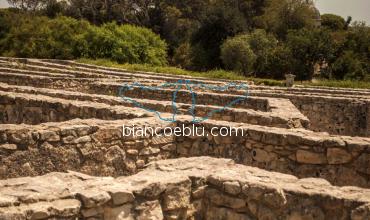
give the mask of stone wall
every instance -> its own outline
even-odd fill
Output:
[[[94,93],[112,95],[116,95],[119,87],[125,82],[129,82],[133,79],[137,79],[141,82],[150,82],[159,83],[165,81],[171,82],[179,78],[187,78],[180,76],[172,77],[168,74],[158,75],[139,72],[129,72],[111,68],[99,67],[92,65],[79,64],[71,61],[40,60],[28,59],[18,59],[0,58],[1,66],[9,69],[0,73],[0,81],[11,84],[22,85],[32,85],[47,88],[55,88]],[[367,115],[367,107],[369,104],[369,96],[370,92],[367,90],[351,90],[327,88],[304,88],[300,87],[287,89],[286,88],[255,86],[250,86],[250,94],[252,97],[274,97],[290,99],[296,106],[311,122],[313,131],[328,132],[331,134],[369,137],[370,125],[370,121]],[[223,99],[221,95],[209,97],[207,95],[200,97],[200,104],[214,104]],[[214,84],[221,83],[222,81],[197,78],[193,80]],[[181,99],[185,102],[189,102],[190,95],[184,94]],[[148,97],[154,97],[159,98],[163,95],[154,94],[149,92]],[[167,101],[171,98],[172,92],[162,96]],[[133,94],[133,97],[143,98],[138,90],[139,95]],[[260,108],[255,106],[254,109],[263,110],[265,107]],[[6,63],[11,60],[13,64]],[[64,80],[62,75],[67,75]],[[225,104],[223,101],[217,104]],[[228,98],[223,100],[230,101]],[[238,93],[231,92],[235,95]],[[25,73],[29,71],[28,75]]]
[[[236,165],[230,160],[201,157],[195,158],[170,160],[153,163],[144,171],[130,177],[110,178],[93,177],[78,173],[52,173],[45,176],[31,177],[0,181],[0,219],[46,219],[50,218],[61,219],[103,219],[107,220],[126,219],[193,219],[220,220],[231,219],[235,220],[252,219],[314,219],[318,220],[331,219],[340,219],[365,220],[370,218],[370,190],[355,188],[341,188],[332,186],[324,180],[316,179],[298,179],[292,176],[264,171],[259,169]]]
[[[129,90],[123,93],[127,97],[142,99],[151,99],[167,101],[171,101],[173,99],[174,91],[176,90],[168,89],[160,89],[152,90],[144,89],[137,87],[133,87],[132,90]],[[219,93],[204,92],[202,93],[197,93],[196,98],[196,104],[204,105],[225,106],[230,103],[237,99],[243,96],[239,95],[221,94]],[[260,97],[249,97],[237,103],[234,107],[239,107],[262,111],[269,111],[268,99]],[[119,89],[124,85],[122,84],[96,83],[91,89],[94,93],[101,94],[102,91],[111,91],[115,94],[118,94]],[[192,93],[187,90],[179,90],[176,95],[176,102],[180,103],[191,104],[192,102]]]
[[[39,117],[23,120],[22,117],[27,117],[27,112],[22,114],[28,107],[40,108],[43,104],[43,109],[48,108],[50,100],[54,103],[59,100],[63,103],[69,102],[65,100],[84,101],[84,104],[79,104],[80,108],[86,105],[86,101],[93,102],[88,105],[90,109],[93,108],[92,104],[97,102],[97,111],[103,107],[99,103],[107,104],[106,109],[111,109],[106,112],[106,115],[101,114],[94,117],[102,119],[107,119],[112,118],[123,119],[116,115],[117,106],[137,107],[137,105],[129,102],[125,102],[122,98],[112,96],[91,94],[53,89],[38,88],[25,86],[17,86],[0,83],[0,90],[7,93],[0,93],[0,97],[4,94],[3,105],[4,113],[15,115],[13,119],[3,120],[4,123],[12,123],[22,121],[27,124],[31,120],[33,120],[32,124],[40,123]],[[230,121],[262,125],[266,126],[288,128],[309,128],[309,122],[307,118],[301,114],[289,100],[283,99],[269,99],[270,112],[264,112],[248,109],[232,108],[225,109],[222,113],[217,113],[218,107],[214,106],[199,105],[195,105],[195,109],[197,117],[207,117],[216,120]],[[142,99],[133,99],[138,103],[144,107],[162,113],[174,113],[172,101],[162,101]],[[190,115],[191,105],[187,104],[177,103],[177,114]],[[74,114],[75,117],[84,118],[89,118],[93,117],[90,112],[82,114]],[[40,97],[35,95],[47,96],[47,98],[43,98],[43,102],[36,102],[31,100],[40,100]],[[63,117],[69,114],[69,107],[64,107],[65,114],[63,114]],[[30,99],[26,106],[23,106],[25,96]],[[51,118],[44,121],[63,121]],[[78,103],[72,101],[75,109]],[[9,101],[9,96],[12,96],[12,101]],[[52,100],[48,97],[55,97],[55,100]],[[209,115],[214,110],[215,114]],[[82,108],[79,112],[85,112]],[[17,114],[20,117],[16,118]],[[46,112],[44,115],[48,115]]]
[[[301,178],[308,177],[316,177],[323,178],[337,185],[355,185],[365,187],[370,187],[370,170],[367,168],[370,161],[370,139],[362,138],[354,138],[342,136],[330,136],[324,133],[316,133],[308,131],[298,131],[275,128],[266,129],[265,127],[249,125],[242,125],[237,136],[235,132],[230,136],[223,137],[210,135],[211,128],[218,128],[219,131],[225,124],[215,121],[207,121],[197,126],[204,127],[207,135],[206,137],[178,137],[176,142],[178,155],[187,157],[207,155],[216,157],[231,158],[237,162],[245,165],[254,166],[268,170],[291,174]],[[226,126],[238,127],[238,125],[230,123]],[[184,124],[190,126],[189,122]],[[182,127],[181,122],[178,126]]]
[[[0,130],[0,179],[11,178],[23,176],[35,176],[57,171],[62,172],[69,170],[79,171],[90,175],[101,176],[113,176],[128,175],[136,173],[138,169],[142,168],[150,161],[168,158],[175,156],[176,146],[174,142],[174,138],[158,138],[146,137],[135,139],[128,137],[122,138],[122,125],[130,126],[134,124],[138,126],[145,125],[156,127],[164,126],[153,118],[147,118],[145,119],[135,119],[128,121],[117,120],[113,121],[87,120],[75,120],[59,123],[50,123],[33,126],[27,125],[1,125]]]
[[[322,96],[315,94],[311,95],[307,94],[289,94],[289,90],[285,93],[257,92],[250,91],[252,96],[271,97],[287,98],[310,120],[311,124],[310,129],[320,132],[327,132],[331,134],[338,135],[360,136],[365,137],[370,137],[369,133],[370,123],[369,117],[366,116],[367,112],[367,107],[370,103],[369,99],[359,98],[360,99],[342,97],[339,95],[338,97]]]
[[[98,118],[108,120],[137,118],[144,117],[148,117],[150,114],[140,109],[132,110],[134,109],[121,106],[112,106],[102,103],[96,103],[84,101],[77,101],[62,99],[41,95],[34,95],[22,93],[18,93],[4,92],[0,91],[0,123],[7,124],[19,124],[23,123],[28,124],[37,124],[47,122],[57,122],[64,121],[76,118],[80,118],[84,119],[91,118]]]
[[[301,177],[318,177],[326,179],[336,185],[354,185],[364,187],[370,187],[370,173],[368,167],[370,156],[370,139],[330,136],[302,130],[298,131],[287,129],[230,123],[226,125],[222,122],[212,121],[201,124],[207,133],[211,127],[220,128],[224,126],[231,126],[242,129],[245,136],[233,134],[225,137],[208,135],[203,137],[168,137],[154,136],[135,138],[122,136],[122,125],[128,126],[167,127],[175,126],[171,124],[163,124],[154,118],[146,118],[127,121],[76,120],[62,123],[50,123],[37,126],[13,125],[4,125],[0,130],[0,151],[2,158],[0,162],[0,178],[6,178],[33,175],[39,175],[55,171],[73,170],[92,175],[115,176],[133,174],[150,161],[171,158],[199,156],[205,155],[216,157],[230,158],[241,164],[259,167],[268,170],[291,174]],[[180,127],[189,125],[186,120],[176,125]]]
[[[369,105],[370,101],[357,101],[348,99],[315,97],[297,97],[290,99],[302,113],[310,119],[312,130],[320,132],[328,132],[331,134],[342,135],[359,136],[370,137],[368,134],[368,125],[370,121],[367,120],[366,113],[367,105]]]

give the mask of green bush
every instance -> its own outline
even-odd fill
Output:
[[[248,35],[240,35],[233,38],[227,39],[221,47],[221,58],[224,64],[227,69],[235,71],[240,72],[246,75],[250,73],[253,69],[253,67],[256,61],[256,56],[250,46],[248,39]]]
[[[253,72],[255,77],[264,78],[269,77],[277,79],[282,79],[286,73],[289,73],[291,69],[290,67],[292,58],[290,49],[283,45],[278,45],[277,39],[263,30],[256,30],[249,34],[240,35],[225,41],[221,49],[221,57],[226,68],[236,71],[244,73],[244,74]]]
[[[191,51],[191,47],[190,43],[183,43],[176,49],[172,60],[172,63],[177,66],[186,69],[190,69],[192,64]]]
[[[1,41],[2,54],[9,56],[24,57],[47,58],[68,59],[72,59],[80,57],[87,44],[84,39],[84,34],[90,26],[88,22],[84,21],[77,21],[77,20],[65,17],[60,17],[51,20],[45,17],[39,17],[35,16],[31,17],[27,15],[19,15],[14,17],[14,21],[9,21],[8,24],[11,24],[9,31]]]
[[[292,73],[292,67],[291,69],[292,61],[292,57],[291,50],[285,46],[284,45],[280,45],[275,47],[267,54],[267,60],[263,70],[260,74],[256,75],[260,77],[265,77],[277,79],[285,79],[285,74]]]
[[[345,51],[341,56],[336,59],[332,66],[332,70],[333,76],[337,79],[344,80],[342,79],[351,80],[362,80],[365,78],[366,74],[366,63],[365,63],[359,59],[353,51]]]
[[[129,25],[120,26],[114,23],[109,23],[99,27],[93,27],[88,33],[86,39],[89,44],[87,57],[98,58],[108,58],[121,63],[145,63],[155,65],[162,65],[166,64],[166,44],[156,35],[148,29]]]
[[[276,48],[278,42],[276,38],[270,34],[267,34],[265,30],[259,29],[258,29],[249,34],[248,37],[248,41],[250,46],[256,56],[257,56],[255,64],[253,68],[256,76],[259,77],[264,77],[267,75],[267,71],[270,69],[268,65],[270,64],[269,59],[274,51],[274,48]]]
[[[155,65],[162,65],[166,64],[167,60],[166,50],[167,46],[165,42],[161,40],[159,36],[155,34],[149,29],[128,25],[121,26],[114,23],[105,24],[100,27],[91,25],[86,21],[63,17],[58,17],[54,19],[49,19],[45,17],[15,14],[14,18],[5,18],[0,16],[0,20],[5,20],[10,26],[9,30],[0,41],[0,53],[7,56],[43,58],[68,59],[74,59],[83,57],[90,58],[106,58],[114,60],[121,63],[145,63]]]
[[[299,30],[289,30],[287,37],[286,46],[291,50],[292,54],[292,62],[291,66],[293,70],[293,74],[297,75],[297,80],[311,80],[313,76],[314,72],[314,65],[323,61],[328,61],[333,59],[334,54],[336,50],[335,45],[331,36],[330,32],[325,29],[317,29],[313,30],[305,29]]]
[[[345,29],[346,25],[346,23],[345,19],[340,16],[332,14],[325,14],[321,16],[322,21],[321,22],[322,26],[325,27],[326,27],[332,30],[337,31]]]

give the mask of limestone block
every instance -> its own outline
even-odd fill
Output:
[[[179,209],[188,207],[190,204],[191,185],[191,181],[190,180],[186,180],[177,184],[172,184],[168,186],[167,187],[164,193],[163,198],[163,202],[162,202],[164,211]]]
[[[350,162],[353,156],[344,149],[340,148],[330,148],[328,149],[327,150],[327,155],[328,163],[331,164],[344,164]]]
[[[264,150],[260,149],[253,149],[252,152],[252,157],[255,161],[260,162],[270,162],[277,159],[277,155],[276,154],[272,152],[268,152]]]
[[[137,220],[163,220],[164,218],[160,203],[158,202],[160,201],[156,200],[154,201],[146,202],[139,205],[136,209],[139,213],[136,217]]]
[[[298,162],[308,164],[326,164],[327,162],[326,155],[320,153],[316,153],[309,151],[302,150],[298,150],[296,153],[296,158]]]
[[[228,207],[234,209],[238,209],[245,208],[246,206],[246,201],[242,199],[234,197],[233,197],[220,193],[220,191],[213,189],[207,189],[205,194],[209,201],[218,206]]]
[[[224,182],[224,188],[225,192],[226,192],[232,195],[239,195],[237,194],[241,193],[241,187],[239,183],[240,182],[235,182],[227,181],[229,182]]]
[[[85,207],[88,208],[97,207],[105,203],[111,199],[110,195],[107,192],[101,191],[97,189],[91,189],[89,190],[85,190],[78,193],[77,196],[82,199],[81,200],[84,208]]]
[[[160,149],[151,147],[147,147],[147,148],[142,149],[139,154],[141,156],[146,156],[158,154],[160,151]]]
[[[134,220],[134,218],[132,210],[132,206],[131,204],[127,204],[125,205],[124,205],[116,207],[108,207],[104,208],[104,220]]]
[[[80,137],[73,140],[72,143],[77,144],[85,143],[90,142],[92,141],[90,140],[92,140],[90,136],[82,136],[84,137]]]
[[[2,144],[4,145],[0,145],[0,150],[15,151],[17,150],[17,145],[13,144]]]
[[[264,193],[262,197],[262,201],[267,205],[270,207],[276,208],[280,208],[286,205],[287,204],[287,200],[285,194],[282,189],[278,188],[275,188],[272,192]]]
[[[39,134],[39,136],[40,140],[44,141],[53,142],[60,141],[60,137],[56,132],[48,130],[42,130],[38,132]]]

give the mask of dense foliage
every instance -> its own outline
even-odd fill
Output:
[[[227,69],[246,74],[250,72],[255,64],[256,60],[256,56],[252,50],[248,42],[248,35],[240,35],[225,41],[221,48],[221,57],[224,64]]]
[[[4,55],[58,58],[74,58],[78,57],[107,58],[121,62],[138,63],[147,63],[155,65],[162,65],[168,62],[172,65],[195,71],[206,71],[214,69],[232,69],[246,76],[281,79],[288,73],[297,74],[297,79],[306,80],[315,77],[342,80],[347,79],[370,80],[370,28],[362,23],[352,23],[352,17],[345,18],[331,14],[321,15],[321,27],[319,12],[305,0],[96,0],[92,1],[84,0],[7,0],[20,12],[9,17],[0,14],[0,50]],[[151,31],[157,34],[167,42],[168,46],[155,35]]]
[[[69,59],[74,59],[83,57],[94,58],[108,58],[119,62],[138,63],[145,63],[155,65],[163,65],[167,63],[166,52],[166,43],[150,30],[145,28],[128,25],[118,25],[115,23],[108,23],[100,27],[92,25],[88,22],[84,20],[78,20],[66,17],[58,17],[51,19],[42,16],[20,15],[12,13],[1,13],[0,19],[9,26],[0,33],[0,53],[7,56],[46,58]]]

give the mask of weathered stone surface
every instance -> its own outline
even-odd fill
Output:
[[[350,162],[352,158],[351,154],[344,149],[338,148],[329,148],[327,151],[327,156],[329,164],[344,164]]]
[[[327,161],[326,156],[320,153],[317,153],[309,151],[302,150],[298,150],[296,154],[296,158],[298,162],[302,163],[311,164],[323,164],[327,163]]]
[[[370,187],[370,172],[369,168],[370,136],[370,90],[355,90],[307,87],[285,88],[258,86],[251,86],[247,100],[212,116],[209,120],[197,124],[209,136],[201,137],[194,135],[178,137],[122,135],[122,125],[140,127],[147,126],[164,128],[184,125],[187,129],[192,127],[190,114],[191,94],[185,86],[177,94],[178,115],[176,123],[167,123],[157,120],[155,116],[113,95],[121,87],[123,82],[130,82],[134,79],[149,85],[159,85],[166,81],[177,82],[178,76],[135,73],[59,60],[14,59],[0,57],[0,159],[0,179],[27,176],[48,175],[35,178],[12,179],[0,181],[0,219],[74,219],[79,218],[102,219],[270,219],[324,219],[330,217],[336,219],[369,219],[369,195],[367,190],[353,187],[340,188],[329,185]],[[153,91],[134,88],[125,94],[147,107],[162,112],[172,113],[173,107],[169,101],[173,95],[174,87]],[[241,92],[234,90],[217,92],[195,87],[198,104],[195,109],[198,116],[205,116],[210,112],[233,101]],[[206,158],[184,159],[147,164],[152,162],[169,158],[188,157],[202,155],[232,159],[236,162],[277,172],[293,174],[300,178],[321,177],[329,181],[308,178],[299,180],[294,177],[236,165],[225,161]],[[210,136],[212,127],[219,131],[226,126],[239,128],[238,135],[220,136]],[[134,176],[115,178],[92,177],[77,173],[53,173],[72,170],[95,176]],[[201,83],[222,85],[226,82],[197,78]]]
[[[288,219],[324,219],[324,213],[331,213],[331,218],[338,219],[344,215],[350,216],[354,219],[369,219],[370,190],[353,187],[335,187],[319,179],[300,180],[292,176],[234,164],[230,160],[201,157],[197,158],[179,159],[156,162],[152,164],[145,170],[135,175],[128,177],[111,178],[93,177],[77,173],[52,173],[45,176],[4,180],[0,181],[0,198],[9,198],[0,206],[0,218],[6,219],[23,218],[30,218],[41,219],[51,217],[61,218],[83,216],[110,219],[156,219],[185,217],[189,218],[197,216],[214,219],[274,219],[278,216]],[[243,193],[236,194],[237,190],[237,183],[243,186]],[[48,201],[40,201],[35,198],[42,198],[47,195]],[[205,184],[197,187],[194,181]],[[26,197],[35,199],[24,202]],[[333,207],[342,211],[332,212]],[[77,199],[65,199],[74,197]]]
[[[4,145],[0,145],[0,150],[6,150],[13,151],[17,150],[17,145],[13,144],[2,144]]]

